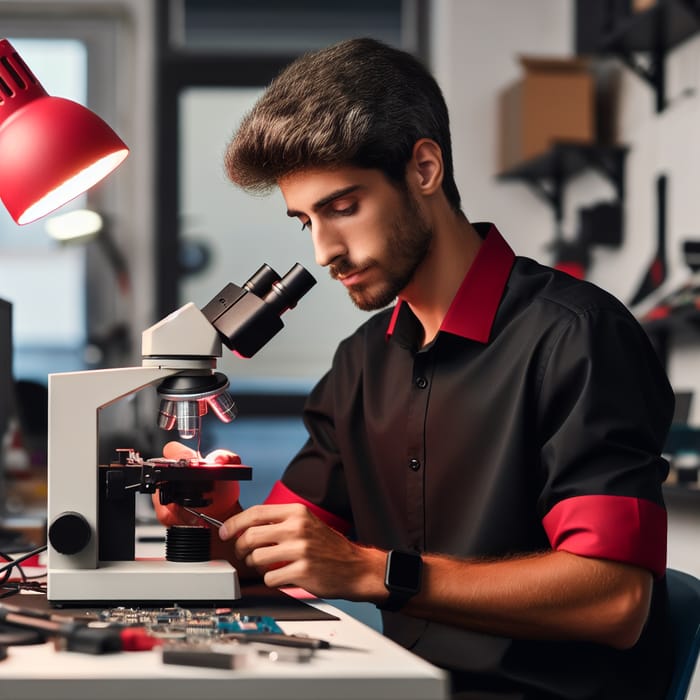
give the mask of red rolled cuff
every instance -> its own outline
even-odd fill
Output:
[[[667,515],[664,508],[648,500],[632,497],[605,495],[585,495],[566,499],[556,504],[543,519],[543,524],[552,548],[584,556],[600,558],[632,564],[649,569],[658,577],[665,575],[667,551]]]

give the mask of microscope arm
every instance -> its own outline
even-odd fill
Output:
[[[97,524],[98,482],[98,438],[99,410],[119,399],[182,370],[174,367],[130,367],[95,371],[57,373],[49,376],[48,504],[47,513],[49,526],[64,513],[77,513],[87,521],[92,535],[83,550],[71,556],[66,556],[49,547],[49,566],[60,568],[96,568],[98,559]]]

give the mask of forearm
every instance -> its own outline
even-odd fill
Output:
[[[626,649],[635,643],[646,621],[651,600],[652,574],[643,568],[556,551],[495,561],[465,560],[430,554],[424,554],[423,586],[404,608],[406,614],[486,633],[516,638],[539,639],[584,640]],[[322,598],[338,598],[382,604],[389,595],[383,583],[387,553],[380,549],[354,543],[315,517],[301,504],[253,506],[229,519],[222,529],[228,540],[233,542],[238,558],[265,572],[265,583],[270,586],[297,585]]]
[[[640,634],[647,616],[651,597],[652,575],[647,571],[623,564],[581,557],[564,552],[550,552],[530,556],[494,561],[463,561],[435,555],[424,555],[423,590],[404,607],[406,614],[486,633],[516,638],[540,639],[585,640],[622,648],[632,647]]]

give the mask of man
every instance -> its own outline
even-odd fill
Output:
[[[217,493],[210,511],[225,519],[218,546],[241,570],[262,573],[267,586],[298,585],[321,597],[373,602],[383,609],[384,633],[451,673],[455,698],[662,698],[670,668],[665,611],[666,516],[660,488],[668,467],[660,455],[672,414],[672,390],[643,331],[621,304],[597,287],[515,255],[493,224],[471,224],[463,213],[453,173],[448,116],[440,88],[413,57],[367,38],[343,43],[298,59],[274,80],[235,134],[226,156],[227,173],[238,186],[257,191],[279,186],[289,211],[311,238],[317,262],[344,285],[356,306],[376,313],[338,347],[330,370],[309,395],[304,416],[310,437],[264,503],[241,511],[235,487]],[[180,512],[158,507],[165,523],[183,519]],[[183,447],[171,444],[165,454],[177,454]]]

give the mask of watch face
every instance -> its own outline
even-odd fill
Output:
[[[420,590],[422,566],[422,558],[416,553],[405,552],[393,550],[389,554],[388,559],[385,584],[390,590],[397,589],[415,593]]]

